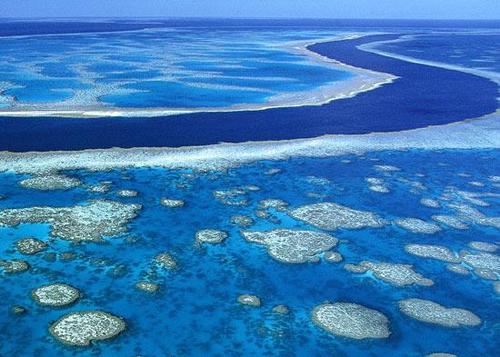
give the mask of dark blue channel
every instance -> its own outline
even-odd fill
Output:
[[[44,117],[36,118],[20,118],[12,117],[0,118],[0,150],[26,151],[73,150],[118,147],[171,147],[204,145],[222,142],[234,142],[280,140],[315,137],[327,134],[357,134],[396,131],[449,123],[480,116],[493,112],[497,109],[498,86],[488,79],[461,72],[406,62],[359,50],[356,46],[377,41],[395,39],[399,35],[374,35],[356,39],[317,44],[309,47],[312,51],[354,66],[393,74],[399,77],[395,82],[374,90],[359,94],[353,98],[338,100],[325,105],[225,113],[200,113],[154,118],[102,118],[88,119]]]

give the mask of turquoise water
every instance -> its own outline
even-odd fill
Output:
[[[182,101],[189,102],[191,107],[227,107],[239,102],[243,94],[248,99],[255,103],[262,103],[266,101],[266,93],[255,89],[244,90],[244,94],[242,92],[229,89],[219,89],[215,97],[212,89],[202,88],[183,83],[153,80],[137,82],[123,87],[127,89],[138,90],[132,95],[122,95],[116,94],[105,95],[101,97],[102,101],[107,102],[119,107],[121,106],[138,108],[165,107],[178,108]],[[168,93],[168,96],[159,96],[159,93]]]
[[[314,90],[353,77],[350,72],[339,70],[299,52],[295,53],[288,48],[291,43],[338,36],[342,31],[327,29],[285,29],[269,27],[257,30],[250,28],[153,28],[141,31],[100,33],[81,33],[58,35],[42,35],[0,38],[0,99],[8,104],[5,108],[18,109],[71,109],[127,107],[144,108],[174,108],[229,107],[237,105],[261,105],[280,95]]]
[[[14,250],[15,241],[29,235],[46,241],[50,238],[47,224],[23,224],[17,228],[0,227],[0,251],[3,258],[27,259],[33,268],[29,272],[10,276],[2,273],[0,325],[4,342],[0,346],[0,355],[31,356],[200,355],[352,355],[390,355],[421,356],[431,352],[451,352],[461,356],[496,355],[500,333],[499,296],[495,294],[493,283],[473,275],[463,276],[448,271],[443,262],[419,258],[405,253],[404,246],[409,243],[439,244],[459,252],[471,241],[498,242],[498,228],[473,224],[466,230],[456,230],[443,225],[440,232],[429,235],[412,233],[393,225],[370,229],[352,230],[340,229],[330,233],[340,240],[337,250],[344,256],[344,262],[335,264],[325,262],[290,265],[273,260],[262,246],[247,242],[239,234],[240,227],[230,224],[230,216],[237,214],[250,215],[255,221],[250,230],[284,228],[317,229],[272,209],[270,219],[258,218],[255,214],[259,200],[281,198],[293,208],[306,204],[326,201],[376,213],[388,220],[404,217],[416,217],[430,222],[433,214],[456,214],[441,197],[444,192],[460,190],[478,193],[487,206],[475,206],[455,196],[451,202],[465,202],[490,217],[498,217],[500,188],[496,178],[500,165],[498,151],[411,151],[370,153],[365,155],[317,159],[299,158],[283,161],[258,162],[225,171],[209,172],[152,168],[92,172],[79,170],[65,173],[79,178],[87,185],[112,181],[109,193],[91,193],[83,186],[65,191],[39,191],[20,187],[17,182],[27,176],[2,173],[0,179],[1,208],[27,207],[39,205],[70,206],[98,198],[143,205],[140,215],[129,224],[127,234],[107,238],[103,244],[89,243],[74,245],[57,238],[50,239],[48,251],[32,256],[22,256]],[[325,301],[355,302],[383,312],[390,321],[391,336],[387,339],[358,341],[330,335],[310,322],[311,309]],[[89,348],[69,348],[55,341],[46,330],[49,324],[68,312],[89,309],[104,310],[123,317],[128,324],[128,330],[113,340],[100,342]],[[410,319],[398,311],[397,300],[412,297],[430,299],[443,305],[469,309],[483,320],[478,327],[447,328]],[[416,271],[433,280],[434,286],[396,287],[368,275],[356,275],[343,269],[344,263],[358,263],[363,260],[413,264]],[[30,290],[48,282],[66,282],[82,290],[84,297],[72,307],[57,309],[39,307],[30,298]],[[133,285],[149,272],[151,259],[157,254],[168,250],[178,261],[179,270],[150,274],[152,280],[163,287],[154,295],[136,290]],[[260,188],[235,198],[248,200],[248,206],[228,206],[215,199],[213,191],[241,187],[254,184]],[[205,228],[223,229],[230,237],[220,245],[195,246],[196,230]],[[237,296],[244,293],[257,294],[264,302],[260,308],[245,307],[236,302]],[[390,192],[385,194],[368,190],[367,177],[383,179]],[[45,253],[59,253],[73,251],[79,257],[73,261],[44,260]],[[186,200],[186,207],[173,209],[159,205],[161,196]],[[441,200],[442,208],[429,208],[418,203],[423,197]],[[271,310],[277,304],[286,304],[292,310],[290,315],[276,315]],[[19,316],[10,315],[9,310],[14,304],[25,306],[29,312]],[[138,197],[124,198],[117,195],[119,189],[131,189],[139,191]],[[401,171],[381,172],[373,165],[393,165]],[[270,168],[282,171],[273,175],[266,174]]]
[[[27,103],[36,103],[41,101],[46,102],[57,102],[66,100],[72,98],[72,91],[80,89],[87,89],[91,87],[76,80],[70,79],[57,80],[49,79],[34,79],[32,80],[24,80],[22,88],[21,86],[5,90],[3,94],[16,98],[16,101],[21,101]]]

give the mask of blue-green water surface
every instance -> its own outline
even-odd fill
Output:
[[[431,215],[455,213],[442,201],[442,208],[429,208],[420,204],[421,197],[439,199],[444,192],[455,189],[482,194],[481,198],[488,206],[475,207],[488,217],[500,216],[497,178],[500,165],[498,151],[421,151],[385,152],[320,159],[298,158],[286,161],[258,162],[225,171],[209,172],[155,168],[113,170],[105,172],[75,171],[65,173],[79,178],[87,185],[65,191],[40,191],[23,188],[17,183],[26,176],[7,173],[0,174],[1,209],[40,206],[70,206],[99,198],[143,205],[140,215],[128,225],[128,233],[106,239],[105,243],[72,244],[58,238],[50,238],[48,224],[23,224],[16,228],[0,226],[0,254],[3,259],[26,259],[32,267],[30,271],[15,275],[2,273],[0,319],[0,356],[171,356],[200,355],[341,356],[421,356],[433,352],[447,352],[465,356],[493,356],[498,352],[500,335],[499,295],[495,294],[493,283],[471,274],[464,276],[449,272],[443,262],[419,258],[405,253],[404,246],[409,243],[438,244],[459,252],[471,241],[498,242],[499,231],[495,227],[471,224],[467,230],[456,230],[443,225],[441,231],[430,235],[412,233],[392,224],[377,228],[328,232],[340,240],[337,250],[345,257],[342,263],[329,263],[323,260],[317,263],[287,264],[273,260],[262,246],[246,242],[229,219],[234,215],[248,215],[256,221],[248,230],[265,230],[279,228],[319,230],[273,209],[271,219],[258,218],[255,213],[260,199],[281,198],[293,208],[310,203],[333,202],[356,209],[373,212],[390,221],[403,217],[415,217],[431,222]],[[390,338],[377,340],[355,340],[331,335],[314,325],[310,317],[312,308],[326,301],[354,302],[380,311],[390,319]],[[49,325],[66,313],[84,310],[104,310],[124,318],[129,328],[117,338],[81,348],[67,347],[56,341],[48,332]],[[414,297],[432,300],[446,306],[468,309],[483,319],[481,325],[474,327],[448,328],[413,320],[399,312],[397,301]],[[343,269],[344,263],[358,263],[363,260],[413,264],[416,271],[435,282],[433,286],[396,287],[368,275],[353,274]],[[32,289],[51,282],[64,282],[81,289],[84,297],[71,307],[56,309],[38,306],[29,296]],[[249,201],[247,206],[228,206],[215,198],[212,191],[242,187],[256,184],[260,191],[248,191],[240,197]],[[15,242],[28,235],[49,242],[49,250],[33,256],[22,256],[15,249]],[[195,232],[207,228],[226,230],[230,235],[221,245],[195,245]],[[166,250],[177,259],[179,267],[176,271],[151,271],[151,259]],[[162,287],[157,294],[149,294],[138,290],[133,286],[145,276]],[[243,293],[256,294],[263,300],[260,309],[237,304],[237,297]],[[369,177],[382,178],[390,193],[371,192],[365,179]],[[176,209],[160,206],[160,197],[183,199],[187,205]],[[45,259],[47,253],[70,252],[76,253],[78,259],[67,261]],[[91,193],[86,187],[103,181],[112,181],[109,193]],[[271,312],[276,304],[285,304],[292,310],[288,316]],[[124,198],[116,195],[119,189],[138,190],[138,197]],[[24,306],[29,311],[21,316],[9,312],[14,304]],[[374,165],[393,165],[401,171],[382,172]],[[269,175],[269,169],[280,169],[279,173]]]

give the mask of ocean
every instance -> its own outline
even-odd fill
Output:
[[[271,21],[171,20],[148,19],[47,22],[0,21],[0,60],[4,65],[0,78],[4,108],[10,114],[0,117],[0,261],[1,287],[0,356],[181,356],[218,355],[321,356],[421,356],[441,352],[461,356],[496,355],[500,331],[499,298],[500,161],[494,132],[498,132],[497,100],[498,22]],[[99,340],[87,326],[69,326],[67,336],[56,329],[66,317],[91,311],[108,312],[125,327]],[[66,284],[78,290],[77,298],[60,306],[42,305],[36,289],[52,284]],[[358,78],[368,81],[388,80],[375,88],[332,101],[312,96],[321,86],[331,93]],[[63,115],[37,113],[69,100],[97,106],[98,117],[81,116],[82,108]],[[135,116],[134,110],[149,114],[160,108],[190,108],[187,113]],[[315,314],[320,307],[339,308],[341,312],[327,323]],[[120,167],[127,157],[143,153],[157,158]],[[476,126],[459,122],[487,115],[487,125]],[[87,335],[87,346],[75,346],[73,335]],[[243,159],[259,147],[266,159]],[[307,146],[309,139],[329,134],[319,145]],[[48,293],[45,300],[66,300],[68,296]],[[293,155],[274,142],[286,140]],[[462,129],[464,148],[454,148],[459,138]],[[364,149],[346,134],[368,143]],[[339,139],[345,147],[327,149]],[[423,143],[419,148],[412,148],[415,137]],[[210,144],[202,153],[195,146]],[[107,109],[123,114],[110,117]]]

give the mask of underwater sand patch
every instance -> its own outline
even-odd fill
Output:
[[[167,252],[163,252],[155,256],[154,261],[154,263],[160,267],[160,268],[170,270],[177,269],[178,265],[175,259],[171,254]]]
[[[80,312],[70,313],[62,317],[50,326],[49,331],[56,339],[65,344],[75,346],[88,346],[94,341],[98,341],[110,339],[117,336],[126,329],[126,322],[121,318],[106,312],[100,311],[84,311]]]
[[[89,186],[87,189],[87,191],[94,193],[107,193],[111,188],[111,182],[105,181],[106,182],[101,182],[95,185]]]
[[[401,169],[395,166],[389,165],[376,165],[372,166],[378,171],[383,172],[392,172],[401,171]]]
[[[399,307],[401,312],[410,317],[417,320],[446,327],[451,327],[455,328],[465,326],[476,326],[481,324],[481,319],[476,315],[468,310],[457,308],[449,308],[432,301],[414,298],[399,301]]]
[[[277,314],[286,315],[290,313],[290,310],[288,306],[281,304],[273,307],[272,312]]]
[[[379,338],[386,338],[390,336],[389,321],[385,315],[380,312],[358,304],[350,303],[333,303],[331,304],[323,304],[315,307],[312,312],[312,320],[317,325],[328,332],[337,336],[341,336],[356,339]]]
[[[464,230],[469,228],[467,224],[466,224],[456,217],[455,216],[443,215],[434,215],[430,218],[435,221],[439,223],[443,224],[455,229]]]
[[[408,179],[400,177],[401,178],[397,178],[397,181],[402,183],[410,187],[410,188],[409,192],[415,194],[421,194],[422,192],[427,190],[427,187],[420,182],[415,180]]]
[[[476,268],[478,269],[474,269],[474,274],[480,278],[486,280],[490,280],[494,281],[498,280],[498,275],[496,272],[489,269],[484,269]]]
[[[148,293],[153,294],[158,292],[160,288],[161,287],[157,284],[146,281],[139,281],[139,282],[135,284],[136,289]]]
[[[383,193],[388,193],[391,191],[386,186],[380,185],[370,185],[368,189],[374,192]]]
[[[489,217],[485,215],[475,208],[472,207],[465,204],[453,204],[449,206],[456,210],[458,214],[457,215],[459,219],[463,221],[485,226],[489,226],[500,229],[500,217]]]
[[[420,201],[421,204],[426,207],[433,208],[440,208],[440,204],[438,200],[427,198],[422,198]]]
[[[460,264],[448,264],[446,267],[448,270],[454,273],[462,275],[468,275],[470,272],[467,268]]]
[[[234,189],[222,190],[217,190],[213,191],[213,196],[220,202],[225,205],[232,206],[246,206],[250,204],[250,203],[246,197],[247,191],[241,188],[232,188]]]
[[[15,305],[10,308],[10,313],[13,315],[24,315],[28,310],[24,307],[19,305]]]
[[[266,219],[270,218],[271,214],[267,211],[263,210],[256,210],[255,212],[255,216],[259,218]]]
[[[79,299],[81,295],[79,290],[71,286],[66,284],[57,283],[55,284],[46,285],[35,289],[32,292],[32,298],[39,304],[44,306],[57,307],[61,307],[73,304],[77,300]]]
[[[10,226],[16,226],[22,223],[48,223],[51,227],[51,235],[66,240],[76,242],[85,241],[102,242],[104,237],[113,236],[123,233],[127,231],[126,225],[137,216],[138,212],[143,206],[135,204],[124,204],[116,202],[104,200],[93,200],[84,205],[79,205],[68,207],[36,207],[13,209],[7,209],[0,211],[0,224]]]
[[[338,263],[342,261],[343,259],[342,255],[340,253],[331,251],[326,251],[323,256],[324,260],[330,263]]]
[[[250,226],[254,224],[254,220],[251,217],[243,215],[235,215],[230,218],[230,222],[235,225],[237,225],[241,227],[246,227]]]
[[[491,253],[485,252],[478,252],[474,253],[463,251],[460,254],[462,261],[473,268],[475,273],[482,278],[489,280],[497,280],[497,277],[500,273],[500,256]]]
[[[249,306],[254,307],[260,307],[262,303],[260,298],[258,296],[254,295],[247,294],[243,294],[239,296],[238,296],[237,300],[240,304]]]
[[[494,252],[498,249],[498,245],[493,243],[477,241],[472,241],[474,242],[469,242],[469,247],[473,249],[485,252],[493,253]]]
[[[256,185],[250,184],[251,185],[247,185],[242,188],[246,191],[253,192],[255,192],[260,191],[261,189],[260,187]]]
[[[412,265],[377,262],[363,261],[357,265],[353,264],[347,264],[343,267],[349,271],[356,273],[365,273],[369,271],[377,278],[392,285],[399,287],[402,287],[410,285],[431,286],[434,284],[432,280],[424,277],[415,271],[414,270]]]
[[[282,170],[278,168],[271,168],[264,172],[265,176],[266,175],[272,176],[278,174],[282,172]]]
[[[38,253],[44,250],[48,247],[48,244],[38,239],[34,238],[25,238],[16,242],[16,247],[19,252],[20,253],[26,255],[33,255]]]
[[[322,177],[314,176],[307,176],[306,179],[307,182],[314,185],[322,186],[326,186],[331,184],[330,180],[326,178]]]
[[[306,195],[307,197],[321,200],[322,199],[323,199],[328,196],[327,195],[322,193],[314,192],[307,192]]]
[[[228,233],[224,231],[220,230],[212,229],[206,229],[196,232],[196,233],[195,237],[197,242],[202,243],[217,244],[221,243],[228,237]]]
[[[178,199],[160,198],[160,204],[163,206],[171,208],[179,208],[184,206],[186,201]]]
[[[364,180],[370,185],[368,186],[369,190],[380,193],[389,193],[390,191],[385,182],[383,179],[374,177],[368,177]]]
[[[439,226],[433,223],[430,223],[417,218],[402,218],[394,221],[395,224],[404,229],[413,233],[422,234],[434,234],[440,231],[441,229]]]
[[[248,241],[266,246],[268,254],[277,261],[296,264],[310,262],[316,262],[320,259],[319,254],[328,250],[336,246],[338,240],[330,235],[324,233],[309,231],[281,229],[266,231],[241,231],[242,236]]]
[[[483,251],[471,252],[463,250],[458,256],[448,248],[441,246],[431,245],[408,244],[410,245],[405,246],[405,251],[411,254],[421,257],[435,259],[450,263],[446,267],[449,271],[464,275],[470,274],[469,268],[473,271],[475,275],[482,279],[489,280],[498,280],[500,275],[500,256],[492,253]]]
[[[57,254],[57,258],[61,261],[69,261],[73,260],[77,258],[77,254],[74,252],[68,251],[70,252],[64,252]]]
[[[405,246],[405,251],[410,254],[418,256],[423,258],[427,258],[434,259],[450,263],[460,263],[461,259],[456,255],[449,249],[445,247],[436,245],[418,244],[409,244]]]
[[[286,211],[287,207],[288,207],[288,203],[280,199],[264,199],[260,201],[258,206],[259,208],[264,210],[272,208],[278,211]]]
[[[371,185],[385,185],[385,181],[383,179],[374,177],[369,177],[365,178],[365,181]]]
[[[386,222],[374,213],[366,211],[357,210],[337,204],[329,202],[320,203],[302,206],[289,212],[289,215],[296,219],[300,220],[319,228],[327,230],[335,230],[341,228],[347,229],[376,228],[382,227]]]
[[[0,266],[6,274],[15,274],[24,272],[30,269],[30,266],[26,261],[17,259],[12,259],[14,260],[0,260]]]
[[[124,190],[119,190],[117,193],[118,196],[128,198],[136,197],[140,194],[137,191],[128,189],[122,189]]]
[[[45,174],[36,175],[30,178],[20,181],[19,183],[22,187],[37,190],[47,191],[52,190],[68,190],[79,186],[83,183],[81,181],[75,178],[55,173],[47,173]]]
[[[490,205],[489,203],[481,199],[480,198],[480,197],[487,196],[486,194],[457,190],[451,190],[451,193],[453,193],[457,195],[469,203],[477,206],[486,207]]]

